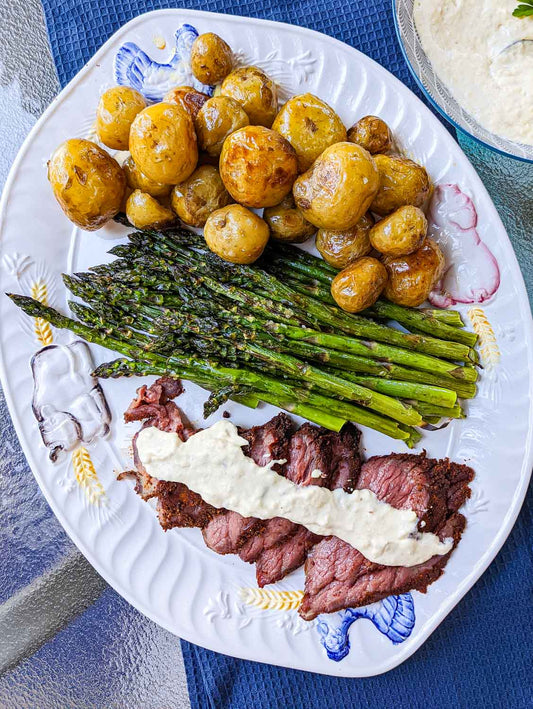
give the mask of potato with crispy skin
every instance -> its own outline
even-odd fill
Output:
[[[219,95],[208,100],[199,111],[194,121],[200,149],[215,157],[220,155],[224,141],[229,135],[239,129],[249,125],[248,115],[239,103],[233,99],[226,96]]]
[[[302,211],[306,219],[319,228],[335,230],[347,230],[354,226],[368,210],[379,186],[379,175],[371,155],[360,146],[347,142],[341,142],[328,147],[313,164],[310,169],[297,179],[292,190],[296,204]]]
[[[273,130],[260,126],[248,126],[234,132],[225,140],[220,159],[220,173],[227,190],[236,201],[248,207],[257,208],[275,206],[290,192],[297,174],[297,160],[295,152],[290,143]]]
[[[140,170],[149,178],[159,183],[174,185],[188,178],[195,169],[198,158],[197,142],[193,122],[187,111],[180,106],[167,103],[156,103],[146,108],[138,114],[133,122],[130,133],[130,151],[134,161]]]
[[[139,112],[143,110],[147,104],[141,93],[132,88],[124,86],[116,86],[105,91],[100,98],[96,113],[96,130],[99,140],[107,147],[118,150],[128,150],[131,124]]]
[[[48,178],[55,197],[68,218],[83,229],[91,231],[99,229],[120,211],[126,187],[126,181],[124,173],[117,161],[95,143],[82,139],[72,139],[64,142],[55,150],[48,164]]]
[[[214,33],[206,33],[197,37],[194,41],[191,50],[191,56],[190,60],[192,72],[197,80],[206,85],[212,85],[220,83],[231,71],[233,66],[233,54],[230,47],[221,37]]]
[[[266,74],[256,67],[251,66],[237,69],[231,72],[223,81],[220,88],[220,94],[232,98],[242,105],[249,118],[251,125],[259,125],[270,128],[277,113],[278,101],[278,96],[276,84]]]
[[[371,210],[381,216],[387,215],[404,205],[410,205],[421,207],[430,195],[431,189],[431,183],[427,172],[424,167],[404,157],[380,154],[373,156],[379,172],[379,188],[371,206]]]
[[[383,120],[375,116],[369,115],[362,118],[353,125],[348,131],[348,140],[355,143],[368,150],[371,154],[384,153],[391,149],[392,139],[389,127]]]
[[[139,190],[154,197],[165,197],[169,195],[172,189],[172,186],[153,181],[141,172],[130,155],[125,160],[122,167],[125,174],[127,183],[131,190]]]
[[[230,195],[225,188],[217,168],[211,165],[202,165],[185,181],[175,186],[172,191],[171,202],[173,210],[184,223],[196,227],[202,227],[211,213],[227,205],[233,201]]]
[[[353,262],[335,276],[331,285],[331,293],[337,304],[344,310],[351,313],[359,312],[374,304],[382,293],[387,281],[387,270],[381,262],[374,258],[366,256]]]
[[[358,259],[369,254],[372,249],[369,237],[369,233],[375,221],[368,212],[359,220],[355,226],[349,229],[340,231],[320,229],[316,237],[316,246],[325,261],[335,268],[342,269]]]
[[[305,172],[326,148],[335,143],[347,140],[346,129],[340,118],[330,106],[314,95],[308,93],[290,98],[281,109],[275,118],[272,128],[278,132],[289,141],[294,148],[298,157],[299,167],[299,172]]]
[[[428,226],[427,220],[422,210],[411,205],[404,205],[380,221],[371,229],[369,237],[372,247],[386,256],[395,256],[408,255],[420,248],[427,234]]]
[[[292,195],[288,194],[279,204],[265,209],[263,215],[264,219],[270,228],[272,238],[281,241],[292,243],[303,243],[316,232],[316,228],[305,219],[301,211],[296,207]]]
[[[195,119],[200,109],[209,98],[207,94],[201,92],[189,86],[179,86],[168,91],[163,98],[163,102],[174,104],[180,106],[187,111],[192,119]]]
[[[442,275],[445,267],[445,260],[441,250],[434,240],[427,238],[421,248],[407,256],[391,257],[383,259],[388,273],[388,281],[384,291],[385,297],[392,302],[403,306],[416,307],[422,304],[427,298],[429,294]]]
[[[269,228],[265,221],[257,215],[239,204],[232,204],[214,212],[208,217],[204,230],[204,238],[209,249],[226,261],[239,264],[250,264],[257,260],[263,252],[269,238]]]
[[[126,215],[131,225],[138,229],[154,228],[158,228],[168,224],[175,220],[175,216],[173,212],[162,205],[152,196],[138,189],[133,191],[126,201]]]

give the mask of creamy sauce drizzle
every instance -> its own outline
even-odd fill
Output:
[[[517,5],[517,0],[432,0],[416,0],[414,8],[415,23],[423,47],[437,74],[460,104],[486,128],[496,134],[515,141],[533,145],[533,17],[515,18],[511,13]]]
[[[417,532],[418,519],[414,511],[399,510],[381,501],[370,490],[358,490],[348,494],[341,490],[332,491],[318,486],[298,486],[270,469],[276,460],[263,467],[259,466],[241,450],[248,442],[239,436],[237,429],[231,422],[222,420],[212,426],[195,434],[184,443],[175,433],[163,432],[154,427],[147,427],[139,433],[136,444],[139,457],[148,474],[158,479],[182,483],[201,496],[207,503],[249,516],[265,519],[281,516],[320,535],[334,535],[350,544],[371,561],[385,565],[412,566],[422,563],[435,555],[447,554],[452,547],[452,540],[441,542],[435,534]]]

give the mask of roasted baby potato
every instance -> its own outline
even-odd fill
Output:
[[[180,86],[174,88],[167,92],[163,99],[163,102],[178,105],[185,109],[193,120],[195,119],[200,109],[209,98],[208,95],[198,91],[192,87],[188,86]]]
[[[137,114],[145,108],[147,104],[142,94],[134,89],[124,86],[116,86],[104,92],[100,98],[96,113],[96,131],[100,141],[108,147],[118,150],[128,150],[130,130],[133,121]]]
[[[339,117],[330,106],[314,95],[307,93],[289,99],[281,109],[274,121],[272,128],[278,132],[289,141],[295,150],[298,158],[300,172],[305,172],[326,148],[335,143],[345,141],[347,136],[345,127]]]
[[[233,201],[230,195],[225,188],[217,168],[210,165],[202,165],[196,169],[187,180],[175,186],[172,192],[171,202],[173,210],[184,223],[196,227],[202,227],[211,213],[227,205]]]
[[[297,174],[297,160],[295,152],[290,143],[276,132],[261,126],[248,126],[234,132],[225,140],[220,158],[220,173],[227,190],[236,201],[246,206],[256,208],[272,206],[278,204],[290,191]]]
[[[374,223],[372,216],[367,212],[354,227],[343,231],[325,230],[320,228],[316,237],[316,247],[326,262],[336,268],[342,269],[358,259],[369,254],[372,248],[369,237],[369,233]]]
[[[139,190],[154,197],[165,197],[169,195],[172,189],[172,186],[153,181],[141,172],[130,155],[125,160],[122,167],[125,174],[127,183],[131,190]]]
[[[404,205],[422,206],[430,194],[431,188],[430,178],[424,167],[406,158],[379,154],[373,156],[379,172],[379,188],[370,210],[381,216],[387,215]]]
[[[224,141],[228,135],[241,128],[249,125],[249,119],[247,114],[240,104],[232,98],[220,95],[209,99],[198,112],[195,121],[195,125],[200,149],[215,157],[220,155]]]
[[[192,45],[190,62],[192,71],[196,79],[204,84],[211,85],[218,84],[231,72],[233,64],[233,55],[230,47],[222,38],[213,33],[206,33],[197,37]]]
[[[260,257],[269,239],[269,228],[265,221],[257,215],[239,204],[232,204],[214,212],[208,217],[204,230],[204,237],[209,249],[225,260],[233,263],[244,264],[251,264]]]
[[[170,223],[175,220],[175,216],[173,212],[162,205],[152,196],[138,189],[133,191],[126,201],[126,215],[131,225],[138,229],[143,229],[151,227],[157,228]]]
[[[348,142],[341,142],[328,147],[313,164],[310,169],[298,178],[294,185],[293,192],[296,204],[302,211],[306,219],[319,228],[335,230],[347,230],[354,226],[367,211],[377,192],[379,184],[379,175],[375,164],[369,153],[359,146]]]
[[[398,256],[411,254],[421,246],[427,234],[428,224],[424,213],[417,207],[410,205],[404,205],[377,223],[370,231],[370,241],[373,248],[387,256]]]
[[[430,238],[426,238],[422,247],[413,253],[405,256],[385,258],[384,263],[388,273],[388,281],[384,291],[385,297],[394,303],[405,306],[416,307],[423,303],[427,298],[432,289],[442,275],[445,265],[445,259],[437,243]]]
[[[392,139],[389,127],[383,120],[375,116],[369,115],[362,118],[351,127],[348,132],[348,140],[360,145],[372,154],[387,152],[391,147]]]
[[[363,257],[349,265],[335,276],[331,285],[331,293],[337,303],[343,310],[353,313],[359,312],[373,305],[382,293],[387,281],[387,270],[381,262],[371,257]]]
[[[117,161],[95,143],[82,139],[72,139],[64,142],[56,149],[48,163],[48,177],[55,197],[69,219],[83,229],[91,231],[98,229],[119,212],[126,187],[125,175]]]
[[[137,115],[132,125],[130,133],[130,151],[134,161],[140,170],[149,178],[160,183],[174,185],[188,178],[195,169],[198,158],[197,142],[192,120],[186,110],[179,106],[166,103],[156,103],[146,108]]]
[[[224,80],[220,88],[220,94],[232,98],[242,105],[248,116],[251,124],[271,127],[277,112],[278,97],[276,85],[266,74],[256,67],[251,66],[237,69],[230,73]]]
[[[270,228],[272,237],[277,240],[293,243],[302,243],[316,232],[316,228],[305,219],[302,213],[295,205],[292,195],[288,194],[279,204],[265,209],[263,215],[264,219]]]

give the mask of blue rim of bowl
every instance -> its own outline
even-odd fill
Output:
[[[490,144],[479,138],[452,119],[428,92],[418,74],[412,65],[407,55],[402,38],[399,26],[396,8],[396,0],[392,0],[391,5],[395,30],[398,42],[403,56],[409,70],[426,99],[437,112],[442,116],[458,131],[489,150],[505,157],[529,164],[533,164],[533,159],[518,156],[500,149]]]

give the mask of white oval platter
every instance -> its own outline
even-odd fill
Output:
[[[66,295],[59,274],[81,270],[110,258],[105,251],[124,236],[124,228],[115,225],[95,234],[73,229],[53,199],[46,177],[46,161],[55,147],[67,137],[89,137],[99,94],[114,83],[114,58],[126,42],[134,43],[152,59],[152,74],[143,76],[145,90],[159,91],[168,84],[187,83],[187,60],[174,54],[176,29],[187,22],[200,32],[215,31],[225,38],[244,61],[265,67],[289,94],[311,91],[333,105],[348,126],[365,113],[379,114],[389,123],[404,153],[426,165],[435,183],[455,183],[472,198],[479,216],[477,231],[500,265],[501,284],[495,296],[480,306],[458,306],[482,337],[483,372],[477,398],[468,405],[468,418],[426,435],[420,445],[431,455],[468,463],[476,469],[472,498],[465,507],[468,526],[442,577],[425,595],[413,592],[351,615],[333,614],[310,624],[300,620],[295,609],[303,586],[303,571],[295,572],[266,595],[257,591],[253,568],[232,556],[218,556],[204,547],[199,530],[161,531],[153,508],[134,494],[131,482],[116,481],[116,472],[130,466],[127,441],[135,429],[124,425],[121,417],[141,380],[104,381],[102,385],[112,416],[109,435],[107,415],[98,394],[86,392],[88,364],[83,347],[65,348],[75,338],[23,316],[5,296],[0,298],[1,380],[18,435],[39,486],[66,531],[100,574],[140,611],[181,638],[233,656],[337,676],[369,676],[387,671],[411,656],[487,568],[505,540],[520,509],[531,471],[532,320],[525,288],[511,244],[485,188],[455,141],[424,105],[392,75],[353,48],[326,36],[293,26],[259,20],[183,10],[161,10],[136,18],[115,33],[54,101],[32,131],[15,161],[2,198],[0,217],[0,290],[32,294],[67,312]],[[72,451],[51,462],[31,408],[33,384],[29,363],[36,350],[53,343],[61,345],[38,371],[44,373],[35,404],[51,426],[47,437],[62,436],[70,441]],[[190,384],[179,402],[195,424],[205,425],[201,415],[205,392]],[[230,403],[233,422],[246,426],[266,421],[276,410],[264,405],[253,411]],[[403,448],[383,436],[364,429],[366,454],[380,454]],[[75,411],[84,423],[82,440],[68,416],[49,416],[63,410]],[[93,360],[98,363],[114,358],[111,352],[91,345]]]

